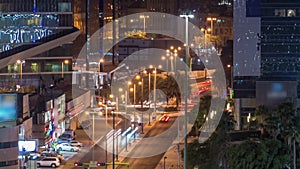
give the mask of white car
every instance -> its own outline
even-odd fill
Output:
[[[40,156],[45,157],[55,157],[59,158],[59,159],[61,163],[64,159],[64,158],[61,154],[54,152],[52,152],[44,151],[40,153]]]
[[[49,166],[53,168],[60,166],[60,162],[58,158],[56,157],[44,157],[46,158],[42,158],[36,161],[37,167],[45,166]]]
[[[76,140],[72,140],[71,142],[70,140],[70,144],[71,146],[82,147],[83,145],[83,144]]]
[[[60,151],[69,151],[74,152],[77,151],[75,152],[79,151],[79,148],[75,146],[73,146],[69,143],[61,143],[63,144],[58,144],[56,147],[57,150]]]

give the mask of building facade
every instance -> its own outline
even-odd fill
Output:
[[[234,92],[236,112],[235,116],[238,123],[238,129],[243,129],[249,125],[247,118],[253,116],[257,106],[264,105],[271,108],[284,101],[288,100],[293,102],[296,107],[299,107],[299,91],[300,87],[299,82],[300,63],[299,56],[299,41],[297,37],[300,31],[300,2],[291,1],[285,1],[250,0],[246,1],[236,1],[234,5],[234,33],[235,37],[234,42]]]
[[[41,39],[57,33],[66,29],[72,29],[73,23],[72,4],[71,0],[45,0],[11,0],[11,1],[1,0],[0,3],[0,21],[0,50],[3,52],[14,48],[21,45],[29,45],[35,43]]]

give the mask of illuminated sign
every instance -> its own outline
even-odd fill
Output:
[[[32,152],[37,151],[37,141],[35,140],[28,140],[24,141],[18,141],[18,146],[19,152],[25,151],[26,152]]]
[[[11,121],[15,121],[17,118],[17,94],[0,94],[0,122]]]

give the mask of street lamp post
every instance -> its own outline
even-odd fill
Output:
[[[93,124],[92,128],[92,132],[93,134],[92,133],[93,145],[95,142],[95,136],[94,138],[95,133],[94,135],[95,129],[95,119],[94,114],[95,114],[93,111],[93,115],[92,118],[93,116],[92,121],[92,126]],[[94,162],[94,150],[95,152],[94,147],[96,146],[93,146],[92,159]]]
[[[168,60],[169,50],[167,50],[167,52],[166,56],[162,56],[161,58],[163,61],[166,60],[166,66],[167,76],[168,74]]]
[[[142,81],[139,82],[139,85],[141,85],[141,109],[143,109],[143,84],[144,81],[142,76]],[[141,129],[141,134],[144,134],[143,129],[143,110],[142,111],[142,116]]]
[[[170,49],[167,49],[166,52],[166,58],[163,55],[162,60],[166,60],[165,59],[167,60],[167,75],[168,73],[168,61],[169,63],[168,59],[170,59],[171,68],[171,72],[174,72],[172,71],[176,72],[176,59],[178,55],[178,51],[181,51],[181,47],[179,47],[175,48],[174,46],[170,46]]]
[[[143,19],[143,30],[145,33],[146,22],[146,18],[150,18],[148,17],[150,16],[140,15],[140,18]]]
[[[17,60],[17,64],[21,65],[20,66],[20,88],[22,85],[22,61],[21,60]]]
[[[204,34],[204,48],[206,51],[207,41],[207,37],[206,37],[209,31],[210,33],[212,29],[210,28],[201,28],[201,30]],[[204,71],[205,81],[207,78],[207,69],[205,66]],[[207,59],[207,55],[206,57],[207,52],[205,52],[205,59]]]
[[[105,131],[107,131],[107,127],[108,121],[107,123],[108,117],[108,111],[106,103],[105,105],[103,101],[101,102],[100,100],[98,103],[98,106],[104,106],[105,110]],[[105,151],[106,149],[105,154],[105,162],[109,161],[108,160],[108,156],[107,152],[108,148],[107,140],[108,140],[107,134],[106,133],[105,140]],[[106,167],[107,169],[107,166]]]
[[[102,58],[99,60],[99,64],[98,71],[99,69],[98,82],[98,89],[100,89],[101,81],[100,82],[101,78],[100,80],[101,72],[103,72],[103,64],[104,60]]]
[[[113,117],[112,121],[113,120],[112,124],[113,126],[113,130],[112,134],[113,138],[112,147],[112,165],[113,169],[114,169],[115,161],[115,137],[114,139],[115,135],[115,112],[113,111],[111,112]],[[111,100],[112,103],[113,101],[114,95],[110,94],[109,97]]]
[[[108,111],[106,102],[104,105],[104,101],[101,102],[100,100],[98,103],[98,106],[103,106],[105,109],[105,131],[107,131],[108,127],[107,129],[108,125]],[[105,153],[106,151],[105,156],[105,160],[107,163],[108,159],[108,155],[107,153],[108,147],[108,143],[107,145],[108,137],[106,133],[105,140],[105,149],[106,149]],[[107,169],[107,166],[106,167]]]
[[[135,121],[136,117],[135,116],[136,116],[135,109],[136,95],[136,85],[137,84],[133,83],[133,88],[130,88],[130,91],[133,92],[133,101],[134,107],[133,105],[134,109],[134,119],[133,117],[134,121],[133,119],[133,126],[134,124],[133,128],[135,128]],[[134,133],[134,141],[135,139],[135,131]]]
[[[229,68],[230,74],[230,82],[229,80],[230,84],[230,88],[233,89],[233,70],[231,65],[229,64],[228,63],[227,68]]]
[[[62,65],[61,64],[62,68],[62,71],[61,69],[62,77],[63,79],[64,77],[64,64],[68,64],[69,62],[69,60],[65,60],[61,63]]]
[[[207,21],[210,21],[210,25],[212,33],[213,35],[214,31],[213,26],[213,21],[216,21],[218,19],[216,18],[209,17],[208,16]]]
[[[187,109],[188,99],[187,101],[188,95],[188,66],[185,66],[185,76],[186,80],[184,84],[185,93],[185,97],[184,118],[184,169],[187,169]],[[188,33],[188,19],[194,17],[194,15],[188,15],[184,14],[186,15],[181,15],[179,16],[185,18],[185,35],[186,53],[186,58],[185,56],[186,64],[190,63],[188,62],[189,58],[189,48],[188,43],[189,45]]]
[[[149,96],[148,100],[149,104],[149,108],[150,110],[150,98],[151,84],[151,73],[149,70],[148,77],[148,98]],[[151,114],[149,110],[149,119],[147,120],[149,120],[148,125],[149,126],[151,126]]]
[[[156,79],[157,73],[157,69],[155,66],[155,69],[153,73],[154,73],[154,91],[153,89],[154,93],[154,114],[156,117]]]
[[[164,169],[166,169],[166,164],[165,166],[167,157],[165,155],[164,160]]]
[[[127,108],[128,100],[127,102],[128,97],[128,93],[126,89],[125,94],[125,127],[127,127],[127,122],[126,118],[127,114]],[[125,138],[126,142],[126,152],[128,152],[128,147],[127,149],[128,144],[127,135],[128,132],[127,131],[125,135],[126,139]]]

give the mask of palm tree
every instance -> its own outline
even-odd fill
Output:
[[[175,97],[176,101],[176,108],[178,108],[178,106],[181,100],[181,94],[179,86],[175,80],[172,76],[166,76],[168,77],[164,78],[159,77],[157,80],[157,88],[162,90],[165,93],[167,101],[168,103],[169,98]]]

